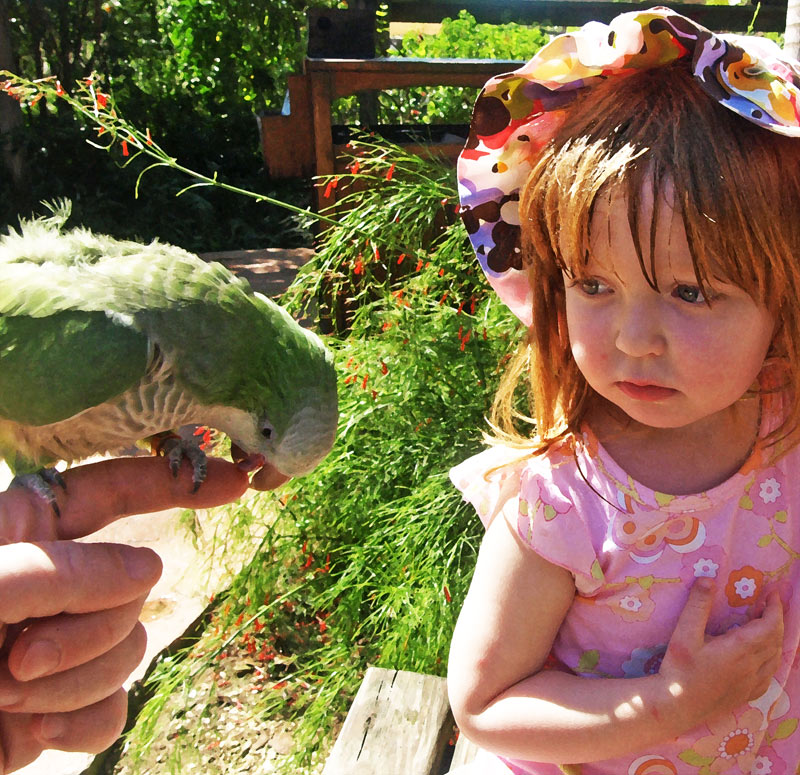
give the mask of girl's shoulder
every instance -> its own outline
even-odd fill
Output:
[[[493,445],[464,461],[450,470],[450,479],[466,500],[474,506],[484,524],[488,526],[495,516],[508,506],[517,507],[519,501],[528,502],[532,496],[531,491],[547,492],[550,500],[554,499],[565,505],[576,490],[586,485],[578,461],[578,455],[583,456],[581,441],[570,435],[551,445],[543,453],[522,447],[499,444]]]

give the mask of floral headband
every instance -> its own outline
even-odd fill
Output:
[[[713,99],[752,122],[777,133],[800,137],[800,63],[786,59],[778,46],[768,39],[748,36],[717,35],[685,17],[662,6],[647,10],[620,14],[608,24],[589,22],[577,31],[559,35],[541,49],[534,58],[514,72],[496,76],[487,83],[475,104],[469,138],[457,162],[461,214],[480,264],[498,295],[525,324],[531,323],[531,294],[522,264],[518,207],[520,191],[532,168],[531,160],[551,138],[564,120],[565,109],[582,89],[590,87],[595,79],[663,66],[683,57],[690,58],[692,71],[702,89]]]

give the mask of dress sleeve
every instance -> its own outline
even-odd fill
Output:
[[[597,541],[602,542],[602,535],[594,537],[583,509],[575,506],[568,467],[553,467],[547,455],[533,459],[523,451],[499,446],[490,448],[453,468],[450,473],[451,480],[466,500],[473,505],[486,528],[500,513],[517,532],[523,542],[543,558],[566,569],[574,576],[577,589],[581,595],[591,596],[597,593],[605,580],[595,547]]]
[[[604,584],[604,575],[598,555],[598,542],[602,542],[605,531],[602,525],[596,525],[598,535],[594,535],[593,527],[589,519],[588,509],[577,504],[575,496],[579,494],[571,488],[572,482],[563,480],[565,475],[550,471],[542,471],[540,466],[529,466],[521,473],[517,514],[508,516],[524,543],[546,560],[567,570],[574,576],[577,590],[582,596],[593,596]]]

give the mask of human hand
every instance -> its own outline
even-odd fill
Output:
[[[205,508],[236,500],[248,486],[247,475],[225,460],[208,459],[208,478],[197,493],[192,494],[191,473],[186,465],[175,480],[161,458],[127,458],[76,467],[65,472],[66,491],[56,488],[61,517],[57,518],[44,500],[24,489],[12,489],[0,494],[0,557],[0,773],[8,773],[34,760],[46,748],[76,751],[100,752],[115,740],[125,723],[127,703],[122,683],[143,658],[146,637],[138,618],[145,597],[161,573],[161,561],[153,551],[124,545],[79,543],[68,540],[89,534],[120,517],[175,507]]]
[[[769,592],[761,615],[718,636],[707,636],[706,628],[713,601],[714,582],[704,578],[695,581],[671,638],[659,672],[669,693],[675,700],[676,728],[683,731],[724,714],[764,694],[780,664],[783,645],[783,607],[777,590]]]

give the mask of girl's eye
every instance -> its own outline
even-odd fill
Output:
[[[603,292],[603,290],[608,288],[599,279],[595,278],[585,278],[576,280],[575,285],[585,294],[591,296],[597,295]]]
[[[681,300],[691,304],[705,303],[706,299],[699,287],[691,285],[677,285],[673,291],[673,296]]]

